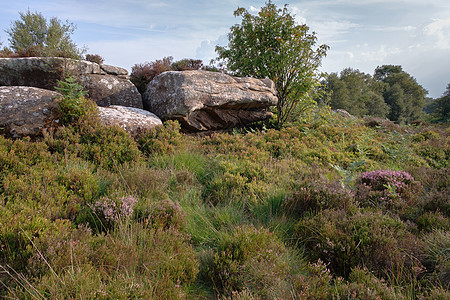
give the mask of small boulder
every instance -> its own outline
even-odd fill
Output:
[[[217,72],[197,71],[169,71],[156,76],[148,85],[143,100],[145,109],[153,112],[163,120],[171,119],[179,121],[184,132],[198,132],[229,129],[233,127],[267,119],[273,116],[268,110],[269,107],[277,104],[275,85],[271,80],[262,80],[251,78],[234,77]]]
[[[162,122],[157,116],[150,112],[141,109],[129,107],[119,106],[114,105],[109,107],[98,107],[99,111],[99,116],[102,123],[103,124],[108,126],[117,125],[126,131],[132,136],[135,136],[144,131],[153,128],[157,126],[162,126]]]
[[[62,96],[59,93],[39,88],[18,86],[0,86],[0,134],[10,137],[17,138],[27,136],[35,137],[41,134],[43,129],[51,126],[53,122],[58,123],[55,119],[56,114],[57,103],[56,99]]]

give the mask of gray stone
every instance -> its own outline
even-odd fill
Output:
[[[144,109],[151,111],[164,120],[170,119],[180,121],[183,131],[192,132],[228,129],[236,126],[267,119],[271,117],[272,113],[268,111],[269,107],[277,104],[275,85],[271,80],[262,80],[251,78],[245,78],[233,77],[222,73],[202,71],[171,71],[160,74],[148,84],[144,97]]]
[[[142,98],[136,87],[129,81],[127,76],[128,72],[125,69],[82,60],[77,60],[65,58],[49,57],[30,57],[26,58],[0,58],[0,85],[7,86],[31,86],[50,90],[54,90],[58,80],[62,80],[68,75],[72,76],[90,92],[89,97],[99,105],[103,105],[108,106],[112,104],[142,108]]]
[[[10,137],[16,138],[20,137],[29,136],[34,137],[42,134],[42,130],[52,126],[59,121],[54,119],[56,116],[57,100],[61,95],[56,92],[33,87],[15,86],[0,86],[0,134]]]
[[[141,109],[128,107],[118,106],[112,106],[108,107],[99,107],[99,116],[102,124],[110,126],[113,125],[117,125],[126,131],[132,136],[135,136],[144,131],[148,130],[157,126],[162,126],[162,122],[157,116],[150,112]]]
[[[128,80],[116,76],[110,75],[88,74],[89,75],[80,76],[80,80],[82,84],[89,93],[89,97],[97,103],[97,105],[102,106],[118,105],[139,108],[143,108],[142,99],[140,94],[134,84]]]
[[[128,75],[128,71],[126,69],[118,67],[102,64],[100,64],[100,68],[107,74],[114,75]]]

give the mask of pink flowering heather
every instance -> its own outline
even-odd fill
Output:
[[[366,172],[362,174],[361,179],[362,183],[368,185],[373,190],[385,190],[388,185],[395,188],[395,192],[401,192],[405,190],[412,184],[415,182],[413,177],[409,173],[402,171],[380,170],[375,170],[377,171]]]
[[[111,223],[119,220],[125,218],[132,216],[137,200],[134,196],[125,196],[116,200],[110,199],[112,198],[105,197],[95,203],[93,207],[94,210],[102,214],[106,220]]]
[[[361,175],[360,184],[358,188],[357,197],[362,205],[379,205],[387,207],[407,207],[413,199],[419,185],[409,173],[402,171],[380,170],[375,170],[377,171],[366,172]]]

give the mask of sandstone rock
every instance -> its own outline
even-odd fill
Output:
[[[126,76],[128,75],[128,71],[126,69],[118,67],[102,64],[100,64],[100,66],[101,70],[105,72],[107,74],[121,76]]]
[[[61,80],[67,75],[71,75],[90,92],[90,98],[98,104],[108,106],[112,104],[142,108],[142,98],[136,87],[128,80],[128,73],[125,69],[87,61],[53,57],[30,57],[26,58],[0,58],[0,85],[9,86],[29,86],[52,90],[57,84],[57,80]]]
[[[50,126],[53,122],[57,122],[54,118],[57,105],[56,99],[61,96],[59,93],[52,91],[31,87],[15,86],[0,86],[0,134],[10,137],[16,138],[26,136],[36,136],[41,134],[42,129]]]
[[[112,106],[108,107],[99,107],[99,116],[102,124],[110,126],[113,125],[117,125],[129,133],[133,136],[135,136],[141,132],[158,126],[162,126],[162,122],[157,116],[150,112],[141,109],[121,106]]]
[[[262,80],[251,78],[245,78],[233,77],[222,73],[201,71],[184,71],[180,72],[170,71],[159,75],[150,82],[144,95],[144,109],[151,111],[164,120],[171,119],[179,121],[184,131],[191,132],[228,129],[236,126],[270,118],[273,114],[266,110],[270,106],[276,105],[277,101],[275,86],[271,80]]]
[[[134,84],[128,80],[115,76],[109,75],[87,74],[89,75],[80,76],[81,83],[89,93],[89,97],[97,103],[97,105],[102,106],[118,105],[139,108],[143,108],[141,96]]]

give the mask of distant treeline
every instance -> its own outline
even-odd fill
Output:
[[[449,122],[449,107],[450,83],[446,91],[441,98],[434,99],[426,97],[427,92],[411,75],[404,71],[401,66],[395,65],[384,65],[376,68],[373,76],[363,73],[358,70],[347,68],[339,73],[331,73],[324,81],[325,96],[320,100],[327,103],[334,109],[344,109],[356,116],[360,116],[369,115],[378,117],[387,118],[398,123],[407,124],[417,120],[425,120],[433,122]]]

